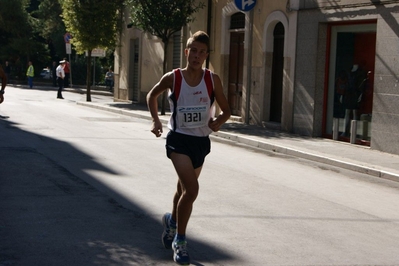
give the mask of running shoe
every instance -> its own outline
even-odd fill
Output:
[[[164,229],[163,233],[162,234],[162,242],[165,248],[167,249],[171,249],[172,245],[176,232],[176,228],[170,225],[171,213],[165,213],[163,217],[162,216],[162,221]]]
[[[174,251],[174,257],[173,257],[175,262],[181,265],[190,265],[190,258],[187,249],[187,241],[177,241],[175,240],[172,245],[172,247]]]

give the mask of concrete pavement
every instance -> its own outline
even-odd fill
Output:
[[[335,166],[381,178],[399,182],[399,156],[370,149],[369,147],[351,144],[344,142],[320,138],[313,138],[290,134],[278,131],[270,130],[256,126],[248,125],[230,120],[223,127],[220,131],[212,134],[212,136],[219,139],[247,145],[257,148],[294,156]],[[113,102],[110,96],[110,102],[105,103],[87,102],[78,102],[79,105],[90,107],[121,114],[146,119],[151,119],[149,112],[144,105],[120,102]],[[160,119],[166,124],[170,115],[168,112]]]

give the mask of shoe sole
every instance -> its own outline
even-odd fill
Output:
[[[174,252],[173,259],[177,264],[182,265],[190,265],[190,261],[188,262],[178,262],[176,256],[177,256],[174,249],[173,248]]]
[[[173,247],[173,243],[172,245],[172,249],[174,253],[173,255],[173,259],[177,264],[182,265],[190,265],[191,261],[190,259],[188,262],[178,262],[177,260],[177,256],[175,248]]]
[[[182,265],[190,265],[190,262],[186,263],[181,263],[176,260],[174,256],[174,260],[177,264]]]

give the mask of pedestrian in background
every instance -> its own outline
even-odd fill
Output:
[[[7,84],[10,84],[11,78],[10,80],[11,72],[11,67],[8,61],[5,61],[4,71],[7,77]]]
[[[29,61],[28,64],[29,65],[27,70],[26,75],[28,79],[28,84],[31,89],[33,86],[34,70],[34,68],[31,61]]]
[[[64,68],[65,77],[64,80],[64,88],[65,88],[69,87],[70,71],[70,65],[68,61],[67,62],[67,58],[63,58],[64,63],[65,61]]]
[[[59,62],[59,66],[56,68],[56,72],[58,84],[58,88],[57,97],[59,99],[64,99],[62,96],[62,92],[64,85],[65,74],[64,70],[66,62],[67,61],[63,60]]]
[[[0,62],[0,77],[2,81],[2,83],[0,91],[0,105],[4,100],[4,98],[5,88],[7,84],[7,76],[5,72],[2,67],[1,60]]]
[[[157,97],[169,89],[169,98],[172,114],[168,126],[170,130],[166,139],[166,147],[167,155],[171,160],[178,176],[177,189],[174,195],[172,212],[164,214],[162,221],[164,228],[162,236],[162,242],[165,248],[172,248],[174,252],[174,261],[182,265],[190,265],[190,259],[186,245],[186,229],[193,208],[193,204],[198,195],[199,189],[198,179],[206,156],[210,151],[211,146],[209,135],[213,131],[218,131],[222,125],[229,119],[231,113],[228,102],[223,92],[222,84],[218,75],[201,67],[209,54],[209,37],[204,31],[199,31],[188,39],[185,51],[187,62],[186,68],[176,69],[165,74],[147,95],[147,102],[153,121],[151,132],[157,137],[160,137],[163,131],[161,122],[158,116],[158,104]],[[214,119],[214,99],[218,104],[222,112]]]
[[[53,61],[52,66],[52,73],[53,87],[57,87],[57,73],[56,68],[57,70],[57,65],[56,61]]]
[[[109,91],[111,92],[113,91],[114,81],[114,73],[110,67],[109,70],[106,72],[105,79],[106,86],[109,86]]]

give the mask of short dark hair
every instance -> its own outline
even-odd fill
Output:
[[[210,45],[209,36],[206,32],[202,31],[198,31],[194,33],[187,41],[186,47],[189,48],[190,48],[191,44],[195,41],[202,43],[206,45],[207,45],[207,49],[209,52]]]

